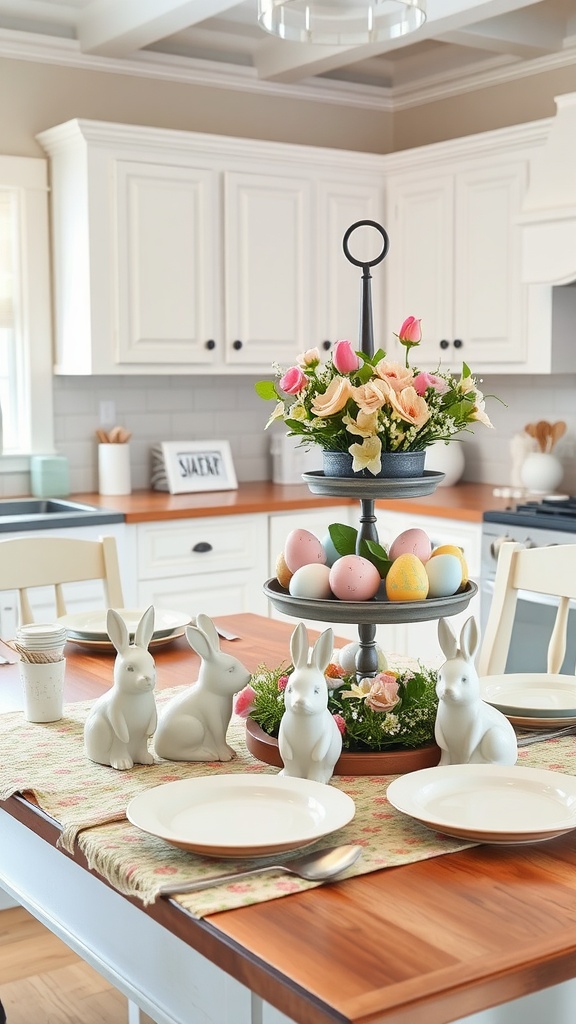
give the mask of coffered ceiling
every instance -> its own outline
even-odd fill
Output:
[[[90,64],[114,61],[120,71],[138,63],[142,72],[157,73],[160,67],[184,76],[188,68],[197,80],[217,75],[251,82],[252,87],[313,86],[369,97],[392,108],[419,102],[440,91],[454,94],[466,89],[569,64],[576,64],[576,0],[428,0],[428,18],[423,28],[403,39],[351,48],[320,46],[279,41],[258,27],[256,0],[78,0],[0,0],[0,54],[11,56],[38,54],[38,58]]]

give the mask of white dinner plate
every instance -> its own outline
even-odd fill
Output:
[[[185,850],[220,857],[245,857],[270,854],[306,846],[346,825],[355,815],[355,803],[349,796],[332,786],[306,780],[275,775],[239,774],[208,776],[171,782],[141,793],[129,802],[126,813],[130,822],[139,828]]]
[[[576,778],[559,772],[516,765],[510,766],[463,764],[423,769],[403,776],[393,781],[387,789],[387,798],[393,807],[437,831],[461,839],[486,843],[518,844],[546,840],[576,828]]]
[[[531,673],[517,673],[488,676],[480,679],[480,690],[482,699],[494,706],[508,716],[519,716],[524,718],[567,719],[576,721],[576,678],[563,674]]]
[[[104,608],[89,612],[80,612],[59,617],[57,621],[66,626],[69,638],[89,640],[109,640],[106,625],[107,612]],[[182,629],[191,622],[191,616],[181,612],[167,609],[155,608],[154,629],[153,638],[171,635],[175,630]],[[133,635],[145,609],[121,609],[116,609],[126,624],[130,634]]]
[[[116,650],[110,639],[91,639],[79,636],[69,635],[66,642],[87,650],[98,651],[115,652]],[[179,629],[164,635],[154,635],[150,641],[149,645],[149,649],[154,649],[168,645],[178,638],[184,636],[184,629]]]

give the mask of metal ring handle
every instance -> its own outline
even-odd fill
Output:
[[[380,263],[386,256],[389,248],[389,238],[387,233],[383,227],[378,223],[372,220],[363,220],[355,223],[350,226],[345,233],[343,239],[343,248],[346,258],[353,264],[361,268],[373,267]],[[348,242],[350,236],[354,230],[363,226],[368,226],[373,227],[381,234],[383,241],[383,247],[381,253],[374,259],[370,261],[362,261],[358,260],[352,256],[349,249]]]

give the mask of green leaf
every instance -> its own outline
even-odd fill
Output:
[[[465,379],[470,376],[471,376],[471,371],[469,366],[464,362],[463,361],[462,372],[462,378]]]
[[[373,375],[373,370],[372,366],[370,362],[365,362],[355,374],[355,378],[361,383],[359,384],[365,384]]]
[[[274,382],[264,380],[256,382],[254,386],[257,394],[262,398],[266,400],[275,399],[277,400],[281,398]]]
[[[354,554],[356,549],[357,530],[350,526],[338,523],[329,525],[328,529],[333,545],[340,556]]]
[[[360,547],[360,554],[373,563],[378,570],[382,579],[386,577],[392,563],[389,559],[386,550],[378,543],[371,540],[362,540]]]
[[[372,362],[374,366],[381,360],[386,358],[386,352],[380,347],[375,353],[372,358]]]

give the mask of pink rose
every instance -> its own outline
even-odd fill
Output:
[[[307,385],[307,377],[300,367],[294,365],[284,374],[279,383],[280,389],[289,394],[297,394]]]
[[[361,411],[367,415],[376,412],[384,406],[389,400],[390,394],[392,390],[390,385],[385,381],[378,378],[373,378],[365,384],[352,389],[352,396]]]
[[[427,372],[421,372],[413,380],[413,386],[419,396],[424,396],[428,388],[432,388],[440,394],[444,394],[449,390],[449,386],[445,380],[438,376]]]
[[[382,673],[373,679],[370,690],[365,699],[365,704],[375,711],[386,711],[390,710],[399,702],[400,698],[398,694],[399,685],[397,680],[393,675],[386,673]]]
[[[413,375],[410,369],[403,367],[399,363],[391,362],[382,359],[376,365],[374,369],[377,377],[387,382],[395,391],[399,391],[413,383]]]
[[[417,427],[421,427],[430,418],[430,412],[424,398],[418,395],[414,387],[410,385],[399,392],[390,391],[390,403],[402,420]]]
[[[422,335],[421,332],[421,320],[410,315],[402,324],[398,336],[401,343],[411,345],[416,345],[420,343]]]
[[[356,371],[360,365],[360,361],[349,340],[339,340],[335,342],[332,358],[332,362],[337,371],[342,374],[350,373]]]
[[[253,709],[256,696],[256,692],[251,685],[247,685],[235,696],[233,708],[236,715],[242,718],[249,718]]]
[[[278,680],[277,685],[279,691],[284,691],[288,683],[289,679],[288,675],[282,675]]]
[[[335,714],[332,716],[341,734],[344,735],[346,731],[346,722],[342,716],[338,714]]]

